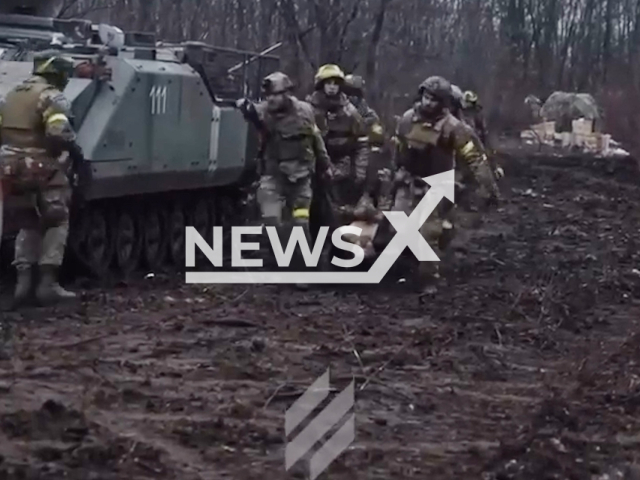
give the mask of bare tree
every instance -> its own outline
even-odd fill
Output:
[[[619,99],[623,94],[633,98],[640,96],[640,0],[62,0],[59,16],[86,16],[94,20],[114,23],[126,30],[148,30],[167,40],[201,40],[223,46],[260,50],[281,42],[280,54],[283,67],[303,89],[310,88],[314,71],[324,63],[337,63],[348,72],[356,71],[366,76],[374,105],[390,117],[408,106],[419,82],[429,74],[443,74],[462,87],[477,90],[493,117],[510,125],[523,111],[522,100],[527,93],[534,93],[543,97],[555,90],[588,90],[603,101],[623,105]],[[627,132],[613,132],[634,137],[636,133],[628,126]]]

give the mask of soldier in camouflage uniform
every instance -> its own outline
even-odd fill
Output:
[[[482,105],[480,103],[477,94],[472,91],[466,91],[464,94],[464,99],[463,118],[465,122],[473,128],[476,132],[483,145],[487,145],[488,134]]]
[[[374,151],[379,151],[382,147],[384,143],[384,132],[378,114],[368,104],[364,96],[365,81],[361,76],[349,74],[345,79],[344,91],[348,96],[349,101],[354,105],[362,117],[368,130],[368,136],[370,144]]]
[[[342,90],[344,86],[345,76],[342,70],[336,65],[331,64],[320,67],[315,77],[315,91],[305,99],[314,107],[316,122],[320,129],[332,164],[335,168],[334,181],[337,207],[347,211],[357,204],[364,192],[368,166],[368,139],[364,120]]]
[[[36,298],[43,304],[75,298],[75,294],[67,291],[60,286],[57,279],[58,271],[63,261],[69,226],[69,205],[71,190],[67,176],[68,168],[67,158],[81,158],[82,153],[76,142],[76,137],[69,120],[69,104],[62,93],[74,68],[73,60],[63,56],[57,51],[41,52],[34,58],[34,75],[9,92],[0,108],[0,140],[2,144],[0,151],[0,168],[2,168],[3,182],[9,189],[9,195],[25,195],[33,198],[33,218],[22,218],[22,225],[15,244],[15,259],[13,263],[17,270],[17,282],[14,298],[17,307],[29,299],[33,288],[33,275],[37,264],[39,272],[39,282],[36,289]]]
[[[261,149],[263,163],[257,197],[263,220],[268,225],[272,225],[287,230],[296,225],[302,225],[309,239],[309,213],[312,197],[312,178],[317,169],[320,175],[331,175],[330,160],[319,129],[316,124],[313,108],[307,103],[299,100],[290,94],[293,85],[289,77],[281,72],[275,72],[265,78],[262,85],[266,100],[256,105],[245,99],[241,99],[237,105],[246,117],[260,132],[263,144]],[[294,261],[301,262],[301,257],[297,254]]]
[[[473,129],[485,149],[488,149],[488,130],[482,104],[479,102],[478,95],[474,92],[469,90],[464,93],[462,116],[463,121]],[[490,155],[489,160],[494,173],[499,180],[505,175],[503,170]]]
[[[384,131],[379,116],[368,104],[365,98],[365,81],[361,76],[349,74],[345,80],[345,92],[349,97],[350,102],[354,105],[363,118],[368,131],[368,136],[370,152],[368,172],[365,191],[366,195],[362,197],[358,207],[366,207],[365,202],[371,200],[374,206],[385,209],[388,200],[388,194],[390,190],[391,178],[391,172],[387,165],[383,165],[383,151],[385,140]],[[366,212],[361,212],[362,208],[357,208],[355,213],[356,217],[367,217]]]
[[[424,195],[429,187],[420,178],[445,172],[455,168],[457,158],[463,163],[457,167],[471,174],[479,184],[481,197],[488,202],[498,201],[499,193],[494,176],[482,147],[477,138],[464,123],[454,117],[449,110],[452,100],[451,84],[445,78],[434,76],[425,80],[419,87],[420,104],[405,112],[399,121],[394,139],[396,146],[395,159],[398,169],[395,176],[396,192],[393,210],[402,211],[409,215]],[[421,232],[438,254],[444,252],[453,237],[454,219],[454,208],[447,200],[443,200],[437,209],[423,225]],[[439,273],[438,262],[421,262],[420,267],[423,280],[437,280]]]

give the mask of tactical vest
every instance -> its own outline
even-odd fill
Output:
[[[433,175],[453,169],[455,166],[455,153],[452,147],[447,144],[445,135],[443,130],[450,119],[445,117],[434,124],[417,120],[411,122],[410,130],[405,136],[408,148],[404,155],[406,155],[405,162],[405,167],[410,173],[421,177]]]
[[[354,118],[347,113],[345,108],[341,107],[334,111],[325,111],[320,113],[318,123],[325,137],[328,144],[341,144],[346,139],[353,136],[354,127],[353,126]]]
[[[357,149],[357,138],[354,134],[353,124],[354,118],[347,113],[344,107],[340,107],[334,111],[328,111],[316,107],[316,121],[321,131],[327,152],[332,161],[337,161],[341,158],[351,156]]]
[[[267,157],[279,163],[289,161],[299,161],[307,163],[313,163],[313,152],[312,148],[313,136],[313,124],[311,119],[303,110],[300,106],[294,103],[294,108],[292,112],[279,116],[267,114],[265,118],[265,123],[269,133],[269,137],[265,152]]]
[[[2,124],[0,132],[3,144],[14,147],[23,148],[34,148],[45,149],[45,128],[39,108],[41,94],[47,90],[54,88],[44,80],[32,79],[13,89],[7,96],[1,110],[2,114]]]

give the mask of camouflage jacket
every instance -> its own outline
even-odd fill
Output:
[[[313,106],[317,125],[321,132],[330,156],[334,158],[353,154],[362,148],[366,148],[367,136],[367,128],[363,118],[345,94],[341,93],[334,98],[330,98],[320,91],[316,91],[305,99]]]
[[[64,95],[40,76],[33,76],[11,90],[0,104],[0,157],[4,176],[13,178],[15,182],[27,186],[41,185],[52,178],[58,172],[68,169],[67,159],[60,155],[76,143],[76,135],[70,123],[70,106]],[[60,182],[64,182],[60,176]]]
[[[395,159],[398,167],[403,167],[412,175],[423,177],[438,174],[458,167],[466,174],[471,174],[484,190],[487,196],[499,196],[498,188],[483,147],[478,141],[476,135],[462,122],[456,118],[448,111],[439,119],[432,121],[426,119],[416,110],[412,108],[404,113],[398,124],[394,141],[396,145]],[[456,165],[456,159],[460,161],[461,165]]]
[[[76,141],[76,135],[70,123],[70,105],[63,93],[39,76],[33,76],[22,83],[9,92],[0,104],[0,133],[2,145],[16,149],[31,149],[46,150],[53,147],[54,151]]]
[[[368,130],[368,134],[371,145],[380,147],[384,142],[384,133],[379,116],[368,104],[365,99],[361,97],[353,96],[354,97],[349,97],[351,102],[356,108],[362,117]]]
[[[302,178],[317,170],[324,172],[329,168],[330,162],[320,131],[316,125],[313,109],[309,104],[291,96],[289,109],[273,113],[268,107],[268,103],[264,101],[254,106],[255,118],[245,115],[255,122],[261,134],[263,144],[264,174],[284,173],[292,181]]]
[[[488,135],[487,127],[482,106],[479,105],[475,107],[469,107],[463,110],[462,113],[463,120],[471,127],[473,128],[479,137],[482,142],[486,147],[486,143]]]

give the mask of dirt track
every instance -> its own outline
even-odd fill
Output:
[[[287,473],[284,467],[284,410],[329,366],[332,386],[341,391],[355,376],[356,400],[356,441],[321,478],[344,479],[601,479],[640,478],[632,465],[640,454],[640,271],[640,190],[638,177],[622,170],[607,176],[603,162],[587,160],[522,160],[506,162],[505,205],[488,220],[450,266],[450,287],[423,303],[403,285],[390,278],[382,286],[362,288],[317,288],[305,294],[286,287],[184,287],[179,279],[157,277],[115,289],[85,291],[83,303],[58,312],[39,309],[18,314],[4,313],[0,359],[0,478],[15,479],[260,479],[303,478],[303,466]]]

